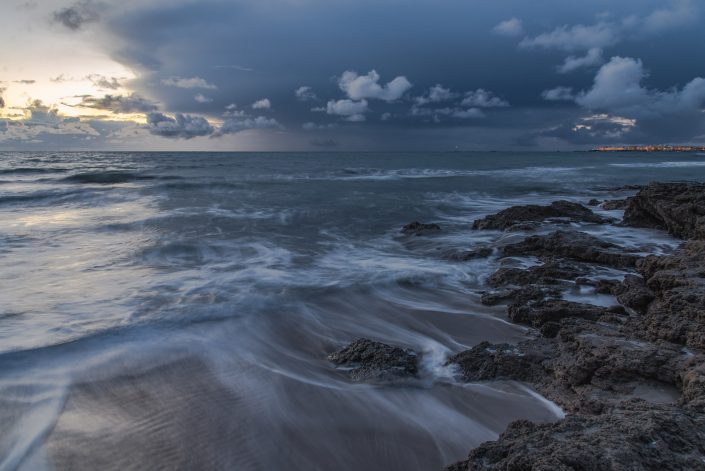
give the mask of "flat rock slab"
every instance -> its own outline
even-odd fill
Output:
[[[529,236],[521,242],[505,246],[502,250],[505,256],[518,256],[533,255],[541,257],[554,257],[559,256],[579,261],[599,264],[619,268],[633,268],[641,257],[615,244],[597,238],[584,232],[574,231],[565,231],[561,230],[545,235]]]
[[[342,349],[328,355],[328,360],[338,366],[351,368],[348,372],[350,379],[357,382],[392,382],[400,379],[413,378],[418,375],[418,369],[419,355],[412,350],[386,344],[362,338],[351,343]]]
[[[473,229],[488,229],[507,230],[515,226],[526,227],[526,223],[539,222],[550,220],[559,220],[563,222],[586,222],[602,224],[611,222],[610,220],[596,214],[588,208],[580,204],[560,199],[546,206],[536,205],[528,205],[514,206],[477,220],[473,224]]]

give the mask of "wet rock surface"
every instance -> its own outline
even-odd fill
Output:
[[[705,351],[705,241],[688,241],[677,253],[667,256],[649,256],[639,263],[638,269],[645,281],[645,289],[653,293],[654,299],[645,310],[645,314],[635,326],[635,331],[640,337],[653,340],[664,340]]]
[[[625,211],[623,223],[630,226],[655,228],[667,230],[671,234],[684,239],[705,239],[705,184],[699,183],[650,183],[631,198]]]
[[[467,460],[448,466],[447,470],[630,470],[653,469],[676,470],[705,469],[705,218],[705,185],[695,184],[653,183],[642,188],[634,198],[602,203],[604,209],[619,209],[626,204],[624,224],[663,229],[688,241],[671,255],[641,257],[616,245],[579,231],[558,231],[545,235],[532,236],[502,248],[500,256],[537,256],[544,264],[526,268],[500,268],[486,280],[491,290],[482,294],[484,304],[507,302],[508,319],[531,327],[527,339],[515,345],[483,343],[450,357],[447,364],[455,366],[462,381],[516,380],[526,382],[566,411],[565,419],[546,425],[517,420],[496,441],[485,443],[471,452]],[[580,287],[591,287],[597,293],[614,296],[619,305],[611,307],[591,305],[564,299],[565,294]],[[589,268],[602,266],[627,272],[621,279],[595,279]],[[484,227],[499,228],[492,220]]]
[[[643,401],[634,400],[626,402],[603,415],[570,415],[560,422],[552,424],[536,424],[526,421],[514,421],[496,442],[488,442],[473,450],[467,460],[448,467],[447,471],[476,470],[533,470],[538,471],[595,470],[704,470],[705,443],[702,431],[705,427],[705,420],[702,415],[670,405],[655,406]]]
[[[342,349],[328,355],[328,360],[337,366],[349,368],[347,372],[351,380],[358,382],[392,382],[415,377],[418,373],[418,366],[419,356],[416,352],[396,346],[389,345],[363,338],[356,340]]]
[[[439,233],[437,232],[441,232],[441,228],[438,224],[432,223],[423,223],[416,221],[405,225],[401,228],[401,233],[408,235],[418,236]]]
[[[608,200],[604,201],[601,205],[602,209],[609,210],[625,210],[629,203],[629,198],[626,199],[622,199]]]
[[[540,257],[562,257],[584,262],[594,263],[613,267],[624,268],[634,267],[641,256],[635,254],[624,248],[610,242],[599,239],[587,233],[576,231],[561,231],[553,232],[547,235],[539,235],[527,237],[524,241],[503,247],[503,254],[509,256],[534,255]]]
[[[609,220],[592,212],[589,208],[577,203],[562,200],[554,202],[547,206],[529,205],[515,206],[477,220],[473,224],[473,229],[489,229],[508,230],[518,225],[522,230],[533,226],[526,226],[526,223],[535,223],[550,220],[556,222],[588,222],[602,224],[610,222]]]

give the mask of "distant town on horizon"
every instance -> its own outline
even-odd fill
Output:
[[[601,146],[594,149],[591,151],[598,152],[705,152],[705,146],[679,145],[632,145],[628,146]]]

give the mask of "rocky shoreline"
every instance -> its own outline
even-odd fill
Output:
[[[527,339],[515,345],[482,343],[448,358],[447,365],[455,368],[459,381],[474,382],[504,379],[523,381],[564,409],[566,418],[551,424],[536,424],[526,421],[512,422],[498,440],[480,445],[465,460],[449,466],[446,470],[666,470],[705,469],[705,183],[652,183],[638,190],[637,195],[623,200],[589,201],[588,206],[600,205],[607,210],[625,209],[622,221],[602,217],[581,204],[559,200],[547,206],[532,205],[516,206],[473,222],[473,230],[535,231],[547,224],[566,226],[552,232],[527,236],[522,241],[494,248],[469,249],[467,258],[455,257],[457,261],[496,254],[500,257],[535,256],[540,263],[527,268],[501,267],[487,279],[481,302],[490,305],[506,303],[508,320],[531,328]],[[418,375],[420,353],[362,338],[328,357],[331,362],[346,369],[352,381],[393,382]],[[685,241],[676,251],[666,255],[646,255],[635,249],[620,246],[569,227],[575,223],[611,224],[661,229]],[[565,299],[566,292],[583,288],[616,297],[614,306],[599,306]],[[435,224],[412,223],[403,229],[405,236],[424,236],[443,230]],[[628,273],[621,279],[594,277],[596,269],[617,269]]]

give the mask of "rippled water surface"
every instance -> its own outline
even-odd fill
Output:
[[[510,153],[364,154],[0,153],[0,424],[0,470],[23,469],[307,469],[437,469],[464,456],[471,447],[496,437],[512,419],[554,420],[561,411],[520,383],[461,384],[444,364],[447,355],[484,341],[517,342],[527,335],[524,328],[507,323],[503,307],[484,307],[478,301],[484,278],[498,267],[495,257],[458,263],[443,255],[482,244],[501,244],[521,239],[522,233],[471,232],[473,219],[513,204],[626,196],[631,192],[609,188],[658,180],[704,179],[705,156],[686,154]],[[423,351],[423,367],[419,380],[402,386],[354,384],[326,361],[325,355],[358,337],[367,337]],[[668,251],[676,242],[655,231],[588,225],[579,229],[649,252]],[[440,223],[444,232],[434,237],[400,237],[399,227],[413,220]],[[610,300],[578,292],[570,297],[609,305]],[[518,266],[536,261],[516,259]],[[616,218],[621,213],[597,210]]]

